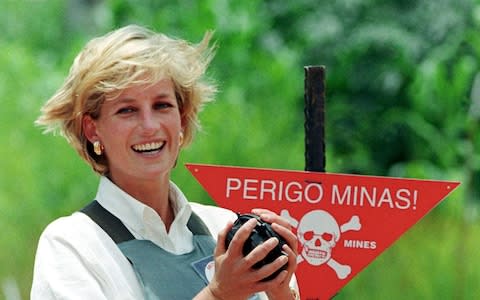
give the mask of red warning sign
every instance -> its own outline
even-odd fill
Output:
[[[300,289],[302,299],[330,299],[357,274],[369,264],[459,185],[459,182],[382,177],[267,169],[234,167],[196,164],[186,164],[189,170],[219,206],[238,212],[249,212],[253,208],[264,208],[272,210],[288,220],[298,237],[299,245],[297,261],[298,265],[296,274]]]

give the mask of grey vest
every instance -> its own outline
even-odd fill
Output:
[[[167,300],[186,299],[191,299],[207,285],[208,281],[204,271],[208,262],[212,261],[215,243],[208,229],[198,216],[192,212],[187,226],[193,234],[194,250],[189,253],[178,255],[170,253],[147,240],[136,240],[121,221],[101,206],[95,199],[81,211],[86,214],[102,228],[114,241],[130,262],[144,290],[145,299],[163,299]]]

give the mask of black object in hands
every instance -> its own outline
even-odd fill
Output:
[[[249,220],[253,218],[257,219],[257,224],[244,244],[243,249],[242,248],[244,257],[256,247],[272,237],[276,237],[279,241],[275,248],[270,251],[265,258],[257,262],[252,268],[258,269],[267,264],[272,262],[281,255],[288,255],[282,250],[282,246],[287,242],[271,228],[271,224],[264,221],[258,216],[254,214],[238,214],[237,212],[238,218],[234,223],[226,238],[226,247],[228,247],[233,237],[240,227]],[[276,277],[282,270],[286,269],[287,265],[286,263],[274,273],[266,278],[262,279],[262,281],[267,281]]]

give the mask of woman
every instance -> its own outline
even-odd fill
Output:
[[[264,258],[278,243],[276,237],[268,240],[244,257],[241,248],[256,224],[253,219],[241,226],[226,250],[225,240],[236,214],[225,209],[188,202],[180,190],[170,179],[171,170],[175,165],[180,149],[190,143],[198,123],[197,114],[203,104],[210,100],[216,89],[202,78],[213,55],[209,34],[197,45],[173,39],[138,26],[131,25],[90,41],[76,58],[64,84],[44,106],[36,123],[46,127],[46,131],[60,130],[70,143],[101,177],[95,201],[81,211],[54,221],[45,230],[40,238],[36,256],[31,299],[245,299],[250,298],[295,299],[296,287],[293,274],[296,267],[296,239],[285,220],[268,210],[258,209],[251,211],[272,224],[273,229],[288,242],[283,248],[287,255],[282,255],[273,262],[257,269],[251,267]],[[262,280],[284,266],[288,267],[271,280]]]

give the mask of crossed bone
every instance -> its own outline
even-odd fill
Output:
[[[339,279],[345,279],[351,272],[351,267],[348,265],[343,265],[338,263],[335,259],[331,258],[327,261],[327,265],[333,269]],[[360,220],[358,216],[354,215],[348,222],[340,226],[341,233],[349,231],[357,231],[361,229],[361,225]],[[280,214],[280,216],[287,220],[292,227],[297,228],[299,223],[295,218],[291,217],[287,209],[283,209]],[[300,253],[297,257],[297,264],[301,263],[304,259]]]

